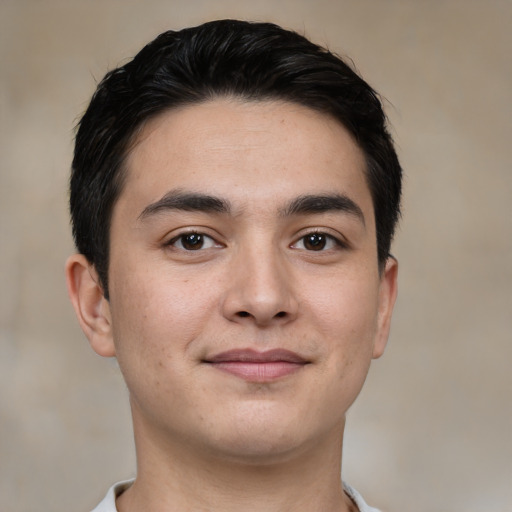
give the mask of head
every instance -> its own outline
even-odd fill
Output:
[[[126,160],[144,126],[160,114],[184,106],[204,103],[217,98],[235,98],[248,101],[276,100],[297,104],[327,115],[342,124],[362,151],[365,159],[365,178],[372,197],[376,229],[378,266],[382,270],[389,255],[390,246],[400,212],[401,170],[379,98],[373,89],[339,57],[312,43],[302,36],[271,24],[224,20],[207,23],[198,27],[163,33],[145,47],[127,64],[108,73],[99,85],[79,125],[72,169],[70,202],[74,237],[77,248],[95,268],[107,299],[108,287],[111,218],[113,210],[122,191],[126,175]]]
[[[372,358],[380,357],[386,344],[396,291],[396,262],[388,257],[400,196],[400,168],[386,127],[381,105],[372,89],[341,60],[297,35],[272,25],[221,21],[178,32],[166,32],[146,47],[127,65],[110,73],[99,86],[78,130],[71,188],[71,206],[78,253],[67,261],[68,288],[79,320],[94,350],[102,356],[116,356],[130,393],[138,455],[152,453],[152,465],[166,449],[183,455],[269,463],[303,454],[339,453],[345,414],[362,387]]]

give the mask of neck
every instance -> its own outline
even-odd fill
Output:
[[[209,452],[203,448],[196,448],[181,439],[176,442],[161,433],[151,432],[143,422],[134,421],[134,427],[137,455],[137,478],[133,485],[118,498],[117,505],[119,512],[130,512],[143,509],[149,512],[178,510],[183,511],[240,511],[249,512],[265,510],[267,512],[302,511],[345,512],[355,510],[351,501],[343,492],[341,482],[341,458],[343,426],[328,434],[324,440],[296,449],[291,453],[255,458],[251,460]]]

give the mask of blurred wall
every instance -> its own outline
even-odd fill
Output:
[[[362,75],[385,96],[406,176],[404,217],[394,250],[401,263],[400,292],[389,348],[384,358],[374,363],[367,385],[349,416],[344,461],[344,477],[383,510],[426,512],[508,512],[512,509],[512,174],[511,170],[512,118],[512,2],[505,0],[415,0],[285,0],[281,1],[119,0],[59,1],[2,0],[0,4],[0,250],[0,510],[9,512],[90,510],[114,481],[134,475],[134,459],[126,392],[114,362],[95,357],[78,327],[66,295],[63,272],[65,257],[73,251],[65,202],[74,126],[103,73],[132,57],[142,44],[163,31],[226,16],[278,22],[353,58]]]

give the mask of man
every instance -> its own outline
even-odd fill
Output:
[[[341,481],[341,456],[345,414],[362,387],[372,358],[379,357],[385,349],[396,291],[397,263],[388,253],[399,211],[401,172],[379,100],[373,90],[340,59],[298,35],[273,25],[225,20],[159,36],[126,65],[106,74],[79,125],[71,182],[71,210],[74,235],[79,254],[69,257],[66,269],[69,293],[80,323],[94,350],[101,356],[117,358],[129,391],[137,456],[137,479],[114,486],[96,511],[371,511],[357,492]]]

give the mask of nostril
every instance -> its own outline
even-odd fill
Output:
[[[239,318],[246,318],[251,317],[258,318],[258,315],[254,315],[247,311],[243,310],[237,312],[236,315]],[[280,311],[277,313],[272,317],[273,319],[284,318],[288,317],[288,313],[285,311]]]

